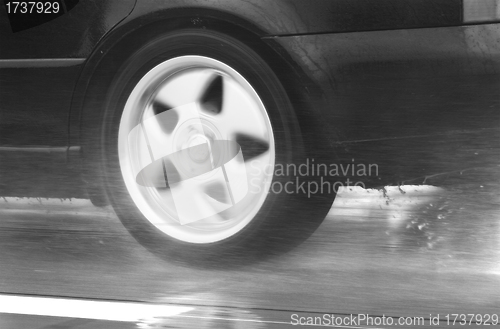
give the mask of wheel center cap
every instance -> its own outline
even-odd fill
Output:
[[[200,163],[207,161],[210,157],[211,145],[211,140],[206,137],[207,136],[201,135],[192,136],[188,142],[188,150],[190,159],[195,162]],[[196,146],[201,144],[208,144],[208,148],[192,148]]]

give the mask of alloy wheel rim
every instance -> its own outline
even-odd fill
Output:
[[[163,62],[148,71],[136,85],[129,96],[124,108],[119,125],[118,144],[120,169],[127,189],[134,203],[149,222],[162,232],[175,239],[190,243],[213,243],[235,236],[253,220],[265,201],[270,189],[275,161],[275,150],[273,130],[264,105],[256,91],[246,79],[230,66],[212,58],[203,56],[181,56]]]

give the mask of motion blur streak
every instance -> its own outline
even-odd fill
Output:
[[[29,297],[19,296],[0,295],[0,313],[8,313],[47,316],[78,318],[102,320],[130,322],[141,321],[158,317],[168,317],[173,316],[193,310],[193,307],[186,307],[166,305],[158,305],[138,303],[100,301],[54,298]]]

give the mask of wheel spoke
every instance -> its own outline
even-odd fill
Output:
[[[237,133],[235,138],[236,142],[240,145],[243,151],[243,155],[245,162],[250,160],[261,155],[269,150],[269,143],[266,141],[249,135]]]
[[[154,118],[155,122],[158,127],[163,133],[168,135],[172,133],[179,121],[179,116],[177,112],[171,107],[165,104],[158,100],[155,100],[149,108],[147,112],[151,112],[153,114],[150,116],[145,115],[144,118],[149,117],[149,119]],[[164,112],[171,111],[168,113]]]
[[[234,140],[237,134],[242,134],[265,141],[269,140],[269,136],[261,112],[259,101],[250,96],[238,83],[233,80],[225,77],[223,80],[223,93],[221,109],[218,113],[211,113],[205,110],[203,113],[208,113],[207,117],[216,124],[226,138]]]
[[[155,100],[152,105],[152,109],[153,115],[157,115],[169,110],[173,108],[173,106],[161,102],[161,100]]]
[[[200,101],[202,110],[215,114],[219,114],[222,110],[223,102],[223,78],[219,75],[215,75],[203,94]]]
[[[199,221],[212,216],[225,210],[232,206],[231,202],[228,203],[222,202],[214,198],[207,193],[215,184],[219,185],[218,193],[220,197],[224,193],[229,194],[227,190],[224,192],[225,180],[221,168],[201,176],[183,181],[175,184],[171,184],[171,191],[177,211],[180,223],[184,225]],[[228,200],[227,195],[219,199]]]
[[[206,92],[207,86],[213,79],[214,75],[213,70],[201,68],[199,69],[191,69],[179,72],[170,79],[168,79],[159,87],[155,97],[155,102],[162,104],[168,104],[170,108],[174,108],[188,104],[199,100],[201,96]]]
[[[215,182],[205,186],[204,191],[209,197],[219,202],[225,203],[227,204],[231,203],[231,199],[227,189],[227,185],[222,182]]]
[[[170,216],[175,219],[176,223],[179,223],[179,219],[177,213],[174,201],[171,190],[169,187],[159,187],[155,189],[157,198],[159,203],[161,203],[164,208],[169,210],[168,212],[169,216]],[[164,223],[169,223],[168,219],[167,221],[161,222]]]
[[[145,120],[144,120],[142,124],[146,133],[148,144],[151,150],[155,160],[170,154],[176,151],[174,146],[172,143],[172,137],[178,130],[180,123],[189,121],[191,123],[190,130],[184,133],[187,134],[192,134],[203,131],[203,127],[200,121],[199,112],[195,103],[190,103],[167,111]]]

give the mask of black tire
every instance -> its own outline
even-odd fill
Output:
[[[163,35],[147,42],[124,61],[108,91],[103,129],[104,143],[102,150],[104,165],[106,173],[106,193],[121,221],[138,242],[154,253],[169,260],[175,260],[194,265],[205,265],[216,264],[237,265],[246,263],[288,250],[310,236],[324,219],[332,204],[335,194],[330,188],[323,193],[308,195],[301,190],[297,193],[269,193],[262,206],[253,220],[238,233],[221,241],[201,244],[188,243],[175,239],[160,231],[148,221],[137,207],[128,192],[120,171],[119,155],[117,150],[120,119],[127,99],[139,80],[151,69],[162,62],[179,56],[192,55],[210,57],[228,65],[244,77],[252,86],[258,94],[266,108],[273,129],[276,153],[275,162],[282,165],[307,163],[306,159],[314,156],[314,149],[308,147],[317,141],[307,139],[301,128],[293,107],[282,84],[271,68],[258,53],[240,41],[220,33],[206,30],[182,30]],[[273,181],[283,185],[290,180],[295,181],[296,177],[274,175]],[[300,182],[318,181],[319,177],[299,177]]]

